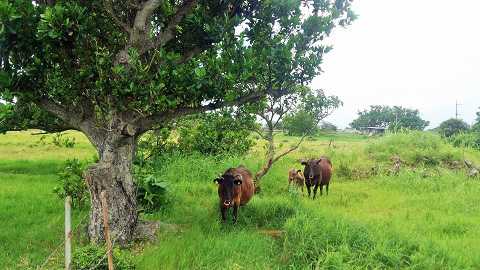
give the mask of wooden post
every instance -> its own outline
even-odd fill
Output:
[[[65,270],[71,270],[72,255],[71,248],[71,241],[72,237],[71,226],[71,202],[72,200],[70,196],[65,197]]]
[[[111,243],[109,227],[108,220],[108,208],[106,196],[105,191],[102,191],[100,196],[101,196],[102,207],[103,213],[104,233],[105,240],[107,244],[108,270],[114,270],[113,266],[112,247],[112,243]]]

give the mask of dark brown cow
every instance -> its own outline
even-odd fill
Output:
[[[242,166],[235,168],[231,168],[225,171],[222,176],[213,181],[218,183],[218,190],[220,210],[222,219],[225,223],[226,219],[226,215],[229,208],[233,207],[233,222],[236,223],[238,216],[238,207],[247,204],[253,196],[255,191],[255,186],[251,172],[246,168]]]
[[[326,186],[326,191],[328,196],[329,185],[332,173],[332,164],[330,160],[326,157],[322,157],[319,159],[313,159],[306,161],[300,162],[305,166],[304,170],[305,182],[307,189],[308,195],[310,198],[311,190],[311,186],[314,186],[313,195],[313,199],[315,199],[318,187],[320,187],[320,196],[323,192],[323,186]]]
[[[304,188],[304,183],[305,181],[304,176],[301,170],[300,170],[293,169],[289,170],[288,178],[289,182],[289,187],[293,181],[294,185],[295,183],[295,186],[300,187],[303,193],[304,191],[303,186]]]

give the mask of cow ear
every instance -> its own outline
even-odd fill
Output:
[[[320,163],[322,160],[322,158],[320,158],[316,163],[316,164],[320,164]]]
[[[221,184],[219,183],[224,179],[221,177],[219,177],[213,180],[213,182],[216,182],[217,184]]]
[[[303,171],[301,170],[297,170],[297,174],[301,173]]]
[[[237,185],[241,185],[243,181],[243,179],[242,175],[238,174],[236,176],[235,174],[234,180],[234,184]]]
[[[301,161],[300,159],[300,162],[301,164],[306,166],[307,165],[307,161],[302,159]]]

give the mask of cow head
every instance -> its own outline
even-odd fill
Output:
[[[301,164],[305,166],[304,169],[304,174],[305,180],[311,183],[311,182],[315,176],[315,172],[319,172],[318,167],[321,160],[316,160],[312,159],[307,161],[303,160],[302,159]]]
[[[239,174],[235,175],[229,174],[225,174],[220,177],[213,180],[218,184],[218,192],[220,199],[221,203],[223,203],[223,207],[227,207],[227,208],[233,205],[233,203],[234,189],[242,184],[243,180],[242,176]]]

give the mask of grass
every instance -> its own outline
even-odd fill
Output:
[[[156,160],[155,174],[170,184],[170,202],[161,211],[142,217],[178,225],[182,232],[161,231],[156,242],[138,245],[131,249],[138,269],[400,269],[480,269],[480,209],[480,181],[466,177],[464,169],[451,169],[451,162],[467,158],[480,164],[480,152],[470,149],[454,148],[435,135],[427,133],[409,133],[405,134],[390,134],[380,138],[369,138],[347,134],[324,134],[308,139],[299,150],[279,161],[262,181],[262,193],[240,210],[238,225],[220,224],[217,203],[216,186],[211,181],[228,167],[244,164],[253,171],[260,168],[263,149],[261,141],[246,157],[205,157],[193,154],[188,156],[175,155]],[[36,143],[38,137],[25,132],[0,135],[0,201],[0,216],[8,218],[0,219],[0,269],[35,269],[63,238],[63,204],[52,192],[56,179],[56,173],[66,158],[91,159],[95,152],[85,138],[75,132],[68,135],[75,136],[77,144],[71,149]],[[335,172],[329,195],[312,202],[294,190],[288,190],[287,172],[289,168],[301,168],[298,159],[316,157],[325,154],[332,158]],[[406,162],[399,175],[388,174],[392,155],[398,155]],[[281,149],[286,149],[298,139],[279,134],[275,139]],[[49,265],[61,268],[61,254]],[[76,224],[84,213],[75,212]],[[279,235],[267,233],[281,231]]]

